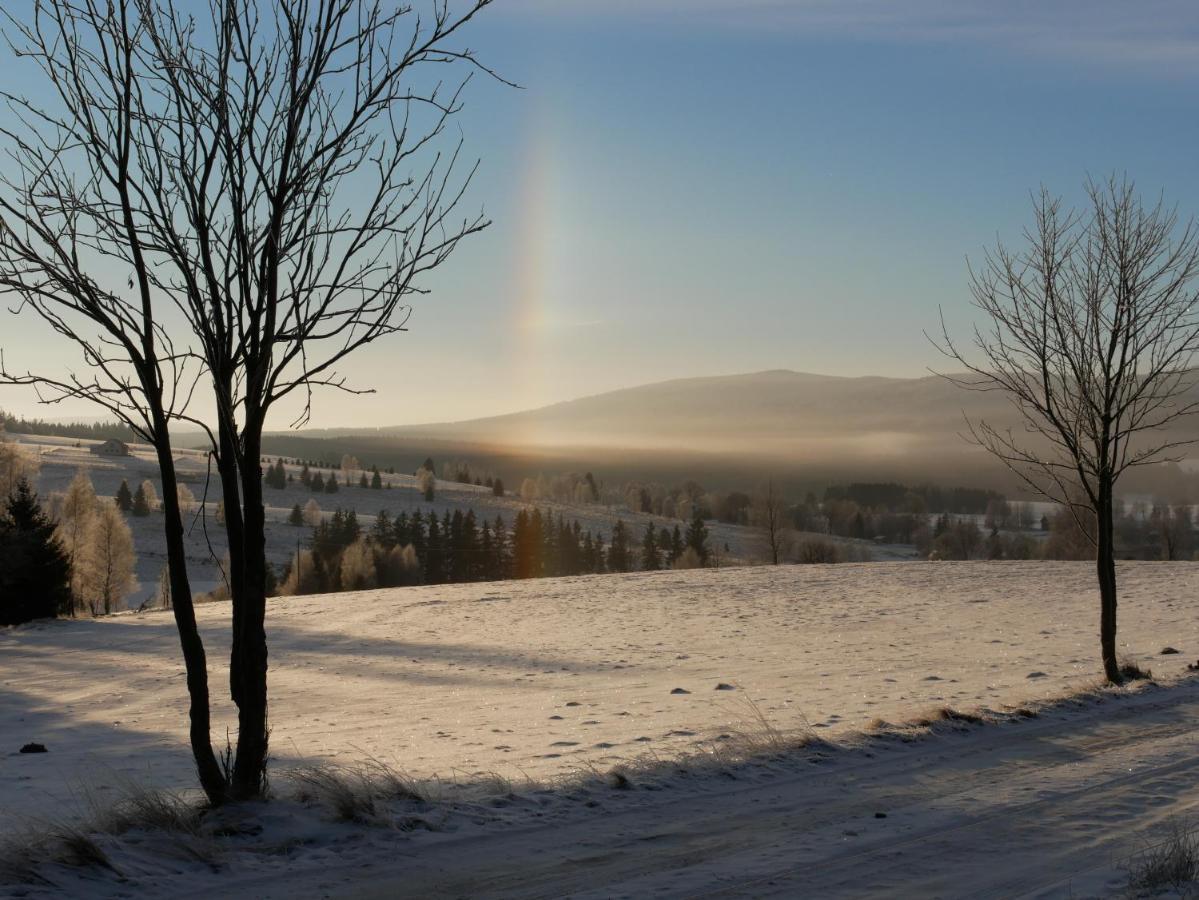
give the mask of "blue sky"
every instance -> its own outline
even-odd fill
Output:
[[[314,425],[398,424],[488,415],[664,378],[782,368],[838,374],[920,375],[938,360],[921,332],[936,325],[938,304],[958,328],[969,324],[965,260],[999,237],[1015,240],[1028,218],[1028,192],[1042,183],[1076,201],[1086,174],[1128,173],[1146,194],[1162,192],[1186,214],[1199,211],[1195,158],[1199,135],[1199,9],[1187,3],[1041,2],[679,0],[496,0],[465,41],[522,90],[476,80],[460,123],[470,152],[483,160],[469,201],[483,207],[496,224],[462,248],[416,308],[409,332],[363,352],[345,371],[375,396],[318,398]],[[32,323],[11,323],[0,343],[14,363],[36,337]],[[0,387],[0,407],[35,413],[29,395]]]

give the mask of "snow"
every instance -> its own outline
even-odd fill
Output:
[[[1199,566],[1188,563],[1121,564],[1121,649],[1169,686],[1016,724],[987,725],[910,744],[857,737],[876,719],[900,723],[935,707],[1006,709],[1089,688],[1097,678],[1097,598],[1090,564],[944,562],[729,569],[428,587],[272,600],[268,609],[274,771],[316,762],[385,761],[418,778],[555,783],[655,755],[660,761],[703,751],[762,716],[787,734],[808,726],[823,739],[859,747],[777,764],[664,783],[659,791],[519,789],[509,808],[451,814],[435,834],[313,823],[310,813],[282,802],[265,815],[281,844],[290,835],[310,846],[286,855],[242,854],[218,876],[199,863],[144,876],[145,896],[283,896],[306,884],[333,896],[466,895],[756,896],[982,893],[1005,897],[1048,884],[1061,896],[1106,894],[1119,853],[1130,853],[1170,815],[1193,809],[1199,691],[1185,671],[1199,653]],[[115,796],[127,781],[186,790],[194,781],[185,744],[185,693],[174,625],[168,612],[33,625],[1,632],[0,806],[13,828],[33,817],[69,818],[82,795]],[[236,724],[224,691],[229,607],[215,603],[199,608],[215,696],[214,741]],[[15,753],[27,740],[47,744],[44,756]],[[1019,867],[991,852],[1006,840]],[[104,880],[83,886],[103,895]]]

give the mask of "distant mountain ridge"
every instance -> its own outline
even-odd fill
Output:
[[[525,411],[465,421],[370,429],[331,429],[314,433],[323,436],[367,434],[531,447],[594,447],[750,453],[756,455],[786,454],[806,446],[848,442],[858,448],[887,453],[933,438],[953,437],[963,427],[962,410],[1004,422],[1014,421],[1009,404],[999,395],[967,392],[938,376],[911,378],[830,376],[781,370],[745,374],[683,378],[615,390]]]

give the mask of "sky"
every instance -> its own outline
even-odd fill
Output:
[[[367,348],[342,369],[352,384],[378,393],[354,397],[326,392],[316,398],[312,425],[320,427],[410,424],[481,417],[663,379],[782,368],[839,375],[922,376],[939,359],[923,332],[937,328],[939,307],[955,331],[970,325],[967,261],[999,238],[1016,242],[1030,218],[1029,192],[1043,185],[1077,203],[1087,175],[1128,174],[1146,196],[1162,195],[1185,215],[1199,212],[1194,150],[1199,144],[1199,5],[1187,2],[908,0],[498,0],[473,23],[463,42],[519,88],[476,78],[458,123],[468,154],[482,163],[466,201],[494,221],[427,281],[406,332]],[[10,365],[68,366],[57,342],[27,316],[0,319],[0,344]],[[51,417],[93,414],[87,407],[40,407],[24,389],[0,387],[0,409]]]

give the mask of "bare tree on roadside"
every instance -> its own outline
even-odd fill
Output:
[[[103,333],[103,343],[82,343],[90,363],[116,375],[100,385],[57,382],[62,392],[107,400],[127,415],[149,404],[149,424],[138,424],[159,450],[168,522],[179,520],[176,480],[163,453],[168,422],[185,417],[193,383],[161,368],[198,362],[215,411],[212,438],[229,543],[228,585],[233,617],[229,686],[238,714],[237,745],[228,776],[213,768],[193,737],[204,788],[213,803],[262,795],[268,746],[265,521],[262,496],[261,437],[266,420],[280,404],[290,404],[297,424],[307,421],[314,387],[353,390],[336,369],[345,358],[370,343],[405,329],[411,296],[424,292],[424,276],[446,262],[462,240],[489,224],[481,213],[457,213],[476,166],[461,164],[461,137],[450,136],[467,80],[483,69],[469,49],[454,45],[462,28],[492,0],[471,0],[454,12],[446,2],[429,2],[426,18],[407,5],[374,0],[308,0],[299,4],[233,0],[197,6],[177,0],[117,0],[102,4],[43,0],[30,23],[8,15],[18,53],[37,62],[59,103],[53,110],[19,97],[7,98],[25,120],[6,135],[30,160],[8,183],[6,244],[35,231],[37,250],[13,255],[5,285],[20,291],[27,302],[41,302],[52,325],[64,305],[87,303]],[[88,263],[100,255],[130,271],[129,285],[100,290]],[[190,614],[189,591],[172,583],[175,615]],[[122,381],[116,368],[128,362],[137,377]],[[169,336],[178,333],[193,343],[176,351]],[[64,232],[82,252],[73,258]]]
[[[1195,283],[1199,270],[1199,230],[1162,203],[1145,206],[1128,180],[1113,179],[1087,185],[1088,204],[1084,212],[1065,211],[1060,200],[1043,190],[1034,203],[1034,223],[1026,232],[1026,247],[1016,252],[1000,244],[970,277],[974,305],[982,315],[969,348],[953,342],[942,319],[940,348],[968,374],[947,377],[967,390],[1004,392],[1023,421],[1023,430],[1004,429],[985,421],[969,422],[970,437],[1002,462],[1030,488],[1065,507],[1094,547],[1100,595],[1100,646],[1105,677],[1114,684],[1124,680],[1116,650],[1117,590],[1113,537],[1114,489],[1124,471],[1179,458],[1179,450],[1191,441],[1166,427],[1199,409],[1191,391],[1196,381],[1192,368],[1199,345],[1199,295]]]

